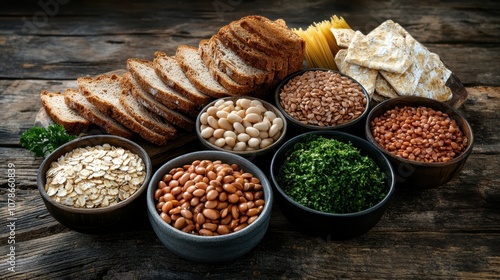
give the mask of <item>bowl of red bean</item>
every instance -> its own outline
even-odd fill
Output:
[[[259,155],[267,154],[278,146],[284,141],[287,128],[287,124],[283,115],[275,106],[263,100],[254,97],[244,96],[239,97],[227,97],[218,99],[210,103],[203,108],[196,119],[196,132],[199,140],[206,148],[214,150],[231,152],[249,158]]]
[[[319,130],[340,130],[346,132],[356,132],[363,131],[363,124],[369,111],[370,103],[370,98],[368,94],[361,84],[354,79],[337,71],[329,69],[317,68],[308,68],[293,73],[286,77],[277,87],[275,92],[274,99],[276,106],[283,114],[290,123],[300,132]]]
[[[472,151],[474,140],[472,129],[463,115],[456,109],[445,103],[426,98],[413,96],[408,96],[390,99],[375,106],[368,116],[365,128],[366,138],[385,154],[393,166],[396,173],[398,186],[405,186],[423,188],[437,187],[447,183],[460,171]]]
[[[182,155],[167,162],[156,171],[150,182],[147,193],[147,204],[149,220],[156,234],[162,243],[172,252],[185,259],[205,263],[226,262],[242,256],[252,250],[263,239],[269,224],[273,199],[273,193],[269,182],[264,173],[255,165],[246,158],[224,151],[205,150]]]

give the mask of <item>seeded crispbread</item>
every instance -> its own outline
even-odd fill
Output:
[[[414,95],[421,96],[431,98],[440,101],[447,101],[452,97],[452,93],[450,88],[446,86],[446,82],[449,78],[452,72],[445,66],[437,54],[431,53],[428,61],[424,68],[424,72],[420,78],[419,82],[415,91],[410,95]]]
[[[406,46],[404,37],[400,34],[396,32],[388,32],[388,26],[381,25],[365,36],[360,31],[356,31],[349,45],[346,60],[347,62],[372,69],[381,70],[396,73],[403,73],[409,68],[413,61],[409,57],[409,52]]]
[[[385,79],[382,75],[378,74],[376,79],[375,86],[375,94],[376,94],[382,97],[393,98],[397,97],[399,96],[395,90],[392,87]]]
[[[366,90],[370,97],[372,97],[374,92],[375,88],[376,79],[378,75],[378,71],[346,62],[345,59],[347,54],[347,50],[342,49],[337,52],[335,58],[335,62],[340,72],[351,77],[360,83]]]
[[[332,28],[330,29],[336,41],[338,47],[343,48],[348,48],[351,41],[354,35],[355,31],[351,29],[347,28]]]

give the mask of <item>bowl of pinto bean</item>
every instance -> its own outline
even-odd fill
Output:
[[[426,98],[413,96],[408,96],[390,99],[379,104],[372,110],[368,116],[365,127],[366,138],[387,156],[396,172],[396,182],[398,186],[422,188],[428,188],[437,187],[447,183],[460,171],[472,151],[474,139],[471,127],[463,115],[456,109],[442,102]]]
[[[362,85],[354,79],[337,71],[321,68],[308,68],[293,73],[288,76],[277,86],[274,96],[274,101],[277,108],[281,111],[288,121],[295,129],[299,133],[311,131],[326,130],[338,130],[351,133],[357,133],[363,130],[364,121],[369,112],[370,104],[370,97]]]
[[[147,200],[148,216],[153,229],[160,240],[171,252],[187,260],[205,263],[216,263],[229,261],[242,256],[250,251],[263,239],[269,224],[273,199],[273,193],[269,182],[265,175],[258,167],[248,160],[240,156],[226,152],[207,150],[194,152],[177,157],[167,162],[156,171],[152,178],[148,187]]]

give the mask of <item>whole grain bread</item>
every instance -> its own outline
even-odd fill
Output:
[[[42,105],[46,112],[56,124],[62,125],[65,129],[67,131],[73,134],[78,134],[85,131],[89,129],[92,123],[81,115],[76,111],[66,105],[65,100],[65,95],[59,92],[52,92],[44,91],[40,94]]]
[[[254,85],[248,84],[240,84],[235,81],[221,70],[217,65],[214,59],[210,54],[210,52],[208,44],[208,40],[201,40],[199,45],[198,52],[200,56],[208,68],[213,78],[228,90],[228,95],[235,96],[239,96],[244,95],[250,93],[253,89]]]
[[[207,95],[198,90],[196,87],[194,87],[185,74],[175,58],[168,56],[165,52],[156,51],[155,54],[155,58],[153,61],[153,65],[156,73],[163,82],[183,95],[188,99],[198,104],[204,106],[213,100],[213,97]]]
[[[127,128],[123,126],[108,115],[103,113],[87,100],[79,90],[75,89],[66,89],[64,97],[64,100],[67,106],[79,112],[82,116],[108,133],[130,139],[134,137],[134,133]]]
[[[188,117],[178,112],[167,107],[160,103],[149,93],[144,90],[140,86],[135,80],[130,73],[126,72],[122,77],[121,81],[121,85],[124,90],[128,89],[130,92],[140,104],[152,112],[153,112],[162,117],[167,121],[175,126],[187,131],[193,131],[195,126],[194,121]]]
[[[98,108],[102,112],[106,114],[126,127],[140,135],[144,139],[154,144],[161,146],[166,144],[173,137],[168,135],[163,135],[153,131],[140,123],[132,116],[131,116],[120,102],[120,98],[122,94],[122,89],[119,76],[114,74],[112,75],[102,75],[96,78],[92,78],[78,79],[78,83],[80,90],[88,101]]]
[[[241,84],[249,84],[254,85],[272,81],[274,77],[274,71],[266,71],[252,66],[245,61],[232,50],[228,48],[220,41],[219,36],[216,34],[209,39],[208,43],[209,49],[208,47],[209,54],[213,57],[217,67],[235,81]]]
[[[198,52],[198,48],[186,45],[179,45],[177,48],[175,58],[192,84],[200,91],[215,98],[220,98],[228,95],[229,91],[213,78],[209,69],[204,62]]]
[[[151,61],[131,58],[127,60],[127,68],[137,82],[143,89],[151,94],[161,103],[171,109],[181,111],[188,114],[192,114],[198,110],[201,106],[187,98],[174,89],[165,84],[156,73],[155,69]]]
[[[161,119],[161,117],[155,113],[152,112],[139,103],[128,89],[124,89],[120,98],[120,102],[122,106],[126,109],[129,114],[135,118],[137,122],[146,127],[157,133],[173,138],[177,135],[177,130],[170,124]]]
[[[232,50],[240,57],[246,61],[246,62],[254,67],[268,71],[278,71],[284,69],[284,61],[280,59],[267,54],[264,52],[255,48],[249,46],[234,36],[230,29],[229,25],[225,25],[219,30],[217,34],[220,40],[224,45]]]

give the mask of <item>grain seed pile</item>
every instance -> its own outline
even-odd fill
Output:
[[[46,174],[46,181],[45,190],[49,196],[57,202],[65,205],[80,208],[96,208],[110,206],[118,203],[130,197],[138,190],[145,180],[146,174],[145,165],[141,158],[137,155],[128,150],[107,144],[92,146],[75,149],[67,153],[52,163]]]

